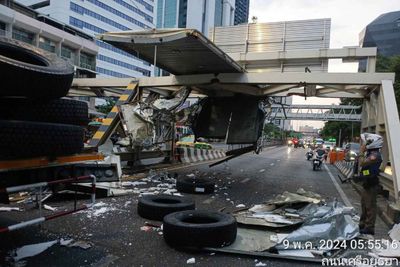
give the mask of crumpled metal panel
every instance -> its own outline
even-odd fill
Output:
[[[315,207],[313,208],[315,212],[310,215],[304,222],[302,226],[288,235],[284,240],[288,240],[290,245],[293,245],[293,242],[311,242],[316,247],[321,246],[320,240],[349,240],[353,239],[359,235],[359,228],[356,222],[352,218],[352,213],[342,204],[336,201],[328,203],[326,206]],[[277,249],[288,249],[281,243],[276,246]],[[309,210],[311,213],[312,209]]]

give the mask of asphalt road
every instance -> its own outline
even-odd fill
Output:
[[[140,229],[147,221],[136,214],[137,194],[130,194],[125,196],[99,199],[104,205],[102,210],[95,213],[87,211],[46,222],[39,227],[31,227],[17,231],[0,235],[0,266],[14,266],[7,258],[13,249],[29,244],[49,241],[62,238],[72,238],[76,240],[85,240],[92,243],[94,247],[87,249],[63,247],[57,244],[39,255],[26,259],[24,263],[28,266],[185,266],[188,259],[194,257],[196,261],[195,266],[255,266],[257,260],[267,264],[267,266],[318,266],[307,263],[240,256],[238,255],[202,252],[178,251],[166,245],[161,234],[156,231],[144,231]],[[305,150],[285,147],[273,147],[264,150],[260,155],[248,154],[212,168],[205,164],[181,167],[177,167],[169,171],[184,175],[193,173],[197,176],[209,177],[215,180],[220,189],[226,186],[226,190],[218,190],[212,195],[194,195],[197,209],[233,211],[238,203],[248,206],[261,203],[285,191],[294,192],[300,188],[318,193],[328,200],[336,199],[349,202],[359,210],[359,197],[349,184],[338,184],[342,190],[340,194],[331,177],[336,177],[336,169],[330,165],[331,178],[326,167],[319,171],[312,171],[311,164],[305,158]],[[37,213],[36,209],[28,207],[28,213],[12,212],[0,214],[0,226],[10,224]],[[61,199],[56,199],[46,203],[61,209],[70,207],[72,202]],[[388,228],[378,219],[376,238],[386,237]],[[23,266],[19,262],[17,266]]]

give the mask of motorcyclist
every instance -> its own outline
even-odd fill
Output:
[[[315,157],[316,155],[321,156],[325,156],[326,152],[326,151],[327,150],[323,149],[323,145],[322,144],[318,144],[317,148],[315,149],[314,153]]]
[[[363,190],[361,194],[361,205],[362,211],[359,225],[361,234],[369,234],[374,235],[374,230],[377,211],[377,196],[381,189],[378,176],[380,171],[380,166],[382,162],[382,156],[380,150],[383,145],[383,139],[380,135],[368,133],[363,133],[361,136],[362,143],[359,156],[360,176],[356,178],[363,183]]]

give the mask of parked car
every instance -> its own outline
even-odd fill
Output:
[[[353,161],[358,157],[360,149],[360,144],[358,143],[348,143],[344,146],[345,160],[346,161]]]
[[[176,141],[176,145],[182,147],[190,147],[204,149],[212,149],[212,147],[209,143],[205,142],[199,142],[202,141],[206,140],[201,138],[199,138],[198,141],[195,142],[195,140],[194,135],[190,135],[188,136],[182,137],[177,143]]]

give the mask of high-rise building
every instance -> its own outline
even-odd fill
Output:
[[[57,55],[75,66],[75,77],[92,78],[96,76],[96,56],[99,49],[93,37],[79,30],[51,18],[23,5],[10,0],[0,0],[0,35],[30,44]]]
[[[367,26],[359,35],[360,45],[362,47],[377,47],[378,54],[384,56],[388,57],[389,56],[400,55],[400,11],[396,11],[394,12],[386,13],[381,15],[369,24]],[[366,60],[361,60],[359,66],[359,71],[366,71]]]
[[[234,25],[248,23],[249,11],[249,6],[250,0],[235,0],[235,10]]]
[[[111,31],[117,31],[136,30],[154,28],[154,20],[155,8],[154,0],[84,0],[49,0],[45,1],[41,0],[17,0],[35,10],[36,10],[60,21],[80,29],[88,34],[93,35]],[[151,76],[152,67],[147,63],[127,53],[99,40],[95,40],[100,49],[97,56],[96,71],[99,76],[132,77]]]
[[[191,28],[196,29],[207,36],[210,28],[217,26],[228,26],[234,24],[235,10],[235,0],[157,0],[157,22],[156,24],[157,28]]]

